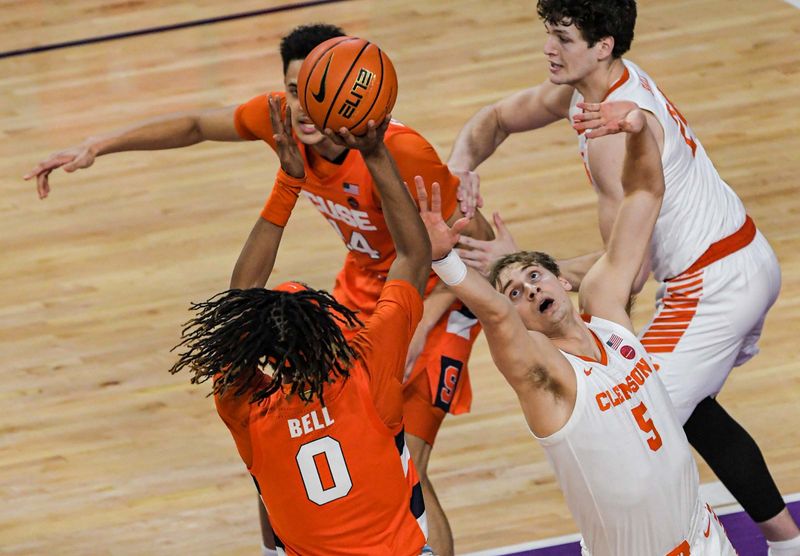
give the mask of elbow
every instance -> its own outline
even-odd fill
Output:
[[[201,121],[199,117],[195,115],[189,115],[185,117],[189,120],[186,124],[187,134],[187,144],[192,145],[203,141],[206,139]]]

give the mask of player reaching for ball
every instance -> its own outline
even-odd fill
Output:
[[[54,154],[36,166],[25,178],[36,178],[39,195],[44,199],[50,192],[49,174],[61,166],[68,172],[91,166],[97,156],[123,151],[177,148],[205,141],[241,141],[264,140],[278,155],[284,166],[299,162],[306,179],[300,182],[283,170],[279,171],[273,190],[237,262],[229,285],[233,288],[263,287],[269,279],[284,229],[299,194],[307,198],[332,225],[349,250],[332,292],[335,298],[365,320],[372,314],[396,252],[384,220],[381,200],[361,155],[319,131],[299,106],[297,78],[304,59],[322,42],[345,35],[339,28],[322,24],[297,27],[281,41],[285,91],[260,95],[243,104],[219,109],[169,115],[118,131],[88,138],[82,144]],[[428,516],[429,544],[442,556],[452,555],[452,532],[426,472],[434,440],[446,413],[467,412],[472,401],[466,363],[479,329],[476,319],[446,290],[437,286],[436,276],[432,274],[425,289],[424,314],[409,348],[404,389],[404,419],[409,449],[419,472]],[[428,184],[439,182],[442,193],[442,216],[452,221],[461,215],[457,212],[456,190],[459,181],[444,165],[431,145],[413,129],[392,121],[385,132],[385,143],[404,181],[410,185],[417,174]],[[310,79],[311,93],[325,99],[336,92],[330,68],[324,83]],[[491,228],[479,214],[464,234],[481,239],[491,239]],[[265,547],[272,549],[272,541],[262,513]],[[299,149],[286,149],[293,142]]]
[[[685,435],[653,361],[635,335],[626,307],[632,284],[645,257],[664,194],[664,180],[656,138],[643,111],[630,101],[604,104],[607,126],[594,125],[590,135],[623,132],[622,200],[604,255],[589,269],[578,291],[580,314],[567,293],[572,289],[553,259],[542,252],[519,252],[502,257],[492,268],[488,282],[472,268],[468,269],[453,249],[459,234],[445,225],[436,211],[436,189],[432,211],[428,211],[425,190],[419,191],[422,216],[430,235],[434,268],[443,281],[473,310],[483,325],[494,363],[515,391],[527,423],[549,458],[569,507],[582,533],[583,556],[735,556],[734,550],[713,511],[699,497],[698,472]],[[600,106],[591,104],[585,108],[594,113]]]
[[[616,220],[622,195],[620,180],[624,146],[619,134],[592,138],[583,133],[584,125],[604,117],[594,112],[587,122],[577,103],[616,100],[633,101],[643,109],[656,136],[662,158],[666,188],[663,206],[635,290],[642,287],[651,270],[660,283],[653,320],[640,332],[641,339],[661,368],[661,375],[691,444],[759,527],[768,541],[770,556],[800,556],[800,532],[781,495],[755,439],[722,407],[717,397],[732,369],[756,355],[766,315],[776,300],[781,286],[780,266],[772,247],[746,212],[741,200],[718,173],[703,145],[680,112],[645,71],[623,56],[632,45],[637,12],[636,0],[539,0],[536,5],[547,35],[544,50],[550,79],[480,109],[465,125],[455,142],[449,165],[474,178],[474,171],[510,134],[540,128],[564,118],[575,124],[580,154],[597,197],[600,232],[606,244]],[[562,265],[565,275],[576,285],[596,254],[573,259]],[[482,245],[489,251],[498,244]],[[475,259],[477,248],[467,256]]]
[[[374,313],[351,341],[345,340],[343,329],[358,322],[358,316],[326,294],[293,282],[274,288],[231,289],[193,307],[195,314],[183,333],[183,352],[171,372],[189,369],[195,383],[213,378],[216,409],[233,436],[238,451],[258,487],[274,528],[277,547],[290,556],[417,556],[430,553],[425,546],[425,513],[420,485],[403,436],[402,379],[407,348],[422,313],[422,294],[430,272],[430,244],[416,208],[382,142],[385,124],[357,139],[347,133],[346,142],[360,151],[386,205],[386,223],[398,248]]]

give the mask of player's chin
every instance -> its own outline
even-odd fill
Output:
[[[295,130],[297,136],[301,143],[310,146],[318,144],[327,139],[327,137],[321,132],[317,130],[311,133],[300,132]]]
[[[563,75],[559,74],[550,73],[549,78],[550,82],[556,85],[567,85],[571,84],[570,80]]]

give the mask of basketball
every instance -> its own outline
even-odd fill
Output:
[[[317,46],[305,59],[299,72],[297,85],[300,104],[307,115],[320,130],[328,128],[335,130],[345,127],[356,136],[367,132],[367,121],[374,120],[378,125],[393,108],[397,94],[397,77],[392,63],[386,54],[373,43],[356,37],[340,36],[326,41]]]

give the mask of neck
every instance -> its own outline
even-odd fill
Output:
[[[599,103],[603,101],[611,87],[620,79],[624,72],[625,68],[621,58],[612,58],[610,63],[606,64],[601,64],[591,73],[579,82],[575,84],[575,87],[584,98],[584,102]]]
[[[598,359],[601,355],[599,352],[593,336],[586,324],[578,313],[579,312],[573,310],[570,316],[559,328],[555,333],[549,336],[553,344],[559,349],[572,355],[588,357],[594,359]]]
[[[326,137],[326,138],[319,142],[310,146],[312,151],[316,154],[327,160],[332,161],[341,155],[347,148],[341,145],[338,145]]]

